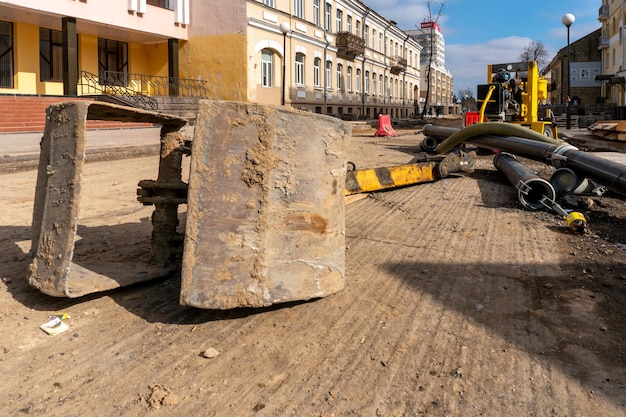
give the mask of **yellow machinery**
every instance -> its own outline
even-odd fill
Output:
[[[521,125],[552,138],[558,138],[557,127],[552,113],[549,109],[546,115],[539,116],[539,106],[540,102],[547,99],[548,83],[546,78],[539,75],[537,61],[532,61],[519,62],[488,65],[487,76],[488,84],[478,85],[477,94],[477,101],[480,108],[478,122],[491,121],[501,121]]]

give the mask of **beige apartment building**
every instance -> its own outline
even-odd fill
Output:
[[[212,8],[209,2],[192,2],[190,40],[181,49],[181,73],[200,71],[209,81],[209,95],[216,98],[241,100],[266,104],[284,105],[313,112],[334,115],[345,119],[374,118],[380,113],[389,114],[395,118],[412,117],[419,94],[420,73],[419,66],[421,47],[396,25],[359,1],[353,0],[239,0],[229,3],[229,7]]]
[[[167,111],[158,97],[199,97],[280,105],[351,119],[374,118],[382,112],[396,118],[413,116],[420,92],[420,46],[395,24],[357,0],[234,0],[225,3],[212,0],[57,0],[0,0],[0,99],[22,100],[26,98],[77,97],[81,96],[119,98],[123,103],[160,111]]]
[[[626,55],[626,46],[624,43],[624,18],[626,11],[626,1],[604,0],[599,8],[598,19],[602,24],[599,48],[601,51],[601,74],[595,78],[603,82],[601,95],[609,102],[621,106],[626,106],[626,69],[624,66],[624,62]]]

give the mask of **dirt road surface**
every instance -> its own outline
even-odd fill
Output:
[[[210,311],[178,306],[179,276],[76,299],[55,299],[30,288],[26,281],[31,219],[36,174],[34,170],[0,175],[3,203],[0,210],[0,416],[88,416],[394,416],[626,416],[626,212],[623,197],[611,194],[595,198],[590,209],[584,209],[592,232],[579,237],[568,233],[562,218],[547,212],[531,212],[522,208],[511,185],[494,169],[490,156],[480,156],[474,174],[458,175],[435,182],[374,194],[348,204],[346,211],[347,249],[347,288],[340,293],[323,299],[259,309]],[[86,164],[76,257],[142,262],[149,256],[150,208],[136,202],[135,190],[139,179],[156,179],[158,159],[154,156]],[[369,132],[354,132],[349,158],[360,168],[406,163],[417,150],[421,136],[409,133],[390,139],[373,137]],[[39,328],[51,314],[67,311],[69,331],[50,337]],[[549,168],[538,167],[538,173],[549,174]]]

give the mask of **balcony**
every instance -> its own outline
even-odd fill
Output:
[[[407,67],[407,61],[404,57],[397,56],[396,58],[391,60],[391,70],[390,68],[391,73],[396,75],[401,73],[402,72],[406,71]]]
[[[342,58],[350,60],[354,60],[356,56],[363,55],[365,50],[365,46],[364,39],[360,37],[349,32],[339,32],[336,36],[336,45],[338,49],[337,55]]]
[[[609,17],[609,5],[607,4],[603,4],[599,9],[598,16],[598,20],[602,22],[607,21]]]
[[[602,50],[603,49],[607,49],[610,45],[610,38],[607,36],[600,36],[599,40],[599,44],[598,49]]]

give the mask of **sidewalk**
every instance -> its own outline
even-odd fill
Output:
[[[131,156],[155,155],[159,153],[160,143],[160,126],[146,128],[111,129],[89,130],[86,133],[87,146],[86,153],[91,161],[97,160],[116,159]],[[0,173],[36,168],[39,160],[40,144],[43,132],[35,133],[18,133],[0,134]],[[193,132],[193,127],[184,127],[185,136],[191,136]]]

